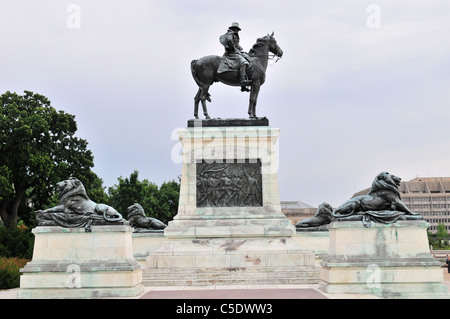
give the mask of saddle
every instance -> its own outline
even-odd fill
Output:
[[[244,64],[248,64],[248,69],[251,65],[249,62],[249,58],[248,58],[246,53],[238,54],[239,53],[235,53],[233,54],[224,54],[221,59],[217,73],[232,72],[238,72],[240,67]]]

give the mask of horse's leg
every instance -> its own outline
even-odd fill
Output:
[[[208,114],[206,105],[206,101],[202,99],[202,104],[203,112],[205,116],[205,119],[210,119],[210,116]]]
[[[194,103],[194,115],[195,119],[198,119],[198,108],[200,100],[201,91],[200,87],[199,89],[196,95],[195,94]]]
[[[258,82],[254,83],[252,83],[250,95],[249,106],[248,112],[249,116],[249,118],[257,118],[256,113],[256,108],[257,100],[259,92],[260,86]]]
[[[210,117],[208,114],[206,103],[206,100],[211,101],[210,96],[208,92],[209,88],[209,85],[204,85],[206,86],[201,87],[201,95],[200,99],[202,104],[203,112],[206,119],[210,119]]]
[[[256,106],[255,102],[251,101],[253,100],[251,99],[250,98],[248,111],[249,117],[250,118],[256,118],[255,111]]]

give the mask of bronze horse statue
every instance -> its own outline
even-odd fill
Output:
[[[220,73],[217,72],[219,68],[221,61],[224,57],[212,55],[191,61],[191,69],[192,75],[199,88],[194,100],[194,116],[198,120],[198,110],[199,102],[202,102],[203,112],[206,119],[210,119],[206,105],[207,100],[211,103],[210,95],[208,91],[211,85],[215,82],[221,82],[227,85],[236,86],[241,86],[237,70],[228,72]],[[248,54],[250,64],[247,73],[248,78],[251,82],[251,86],[248,112],[250,118],[257,118],[255,112],[260,86],[265,82],[266,70],[268,65],[269,55],[269,51],[279,58],[282,58],[283,52],[277,44],[273,33],[258,39]]]

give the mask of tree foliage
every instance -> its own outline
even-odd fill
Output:
[[[444,223],[440,222],[438,224],[436,235],[438,239],[446,239],[448,236],[448,232],[446,227]]]
[[[448,232],[444,223],[440,222],[439,221],[436,233],[434,235],[431,231],[427,231],[428,238],[429,244],[430,245],[435,249],[449,249],[448,242],[449,244],[449,237]]]
[[[22,227],[16,227],[7,229],[4,225],[0,225],[0,257],[15,257],[31,259],[33,251],[34,243],[34,236],[31,232],[30,229],[22,224]]]
[[[77,127],[75,120],[75,116],[55,109],[45,96],[28,91],[24,91],[24,95],[19,95],[8,91],[0,96],[0,216],[6,226],[11,227],[17,223],[21,203],[26,197],[28,204],[38,210],[50,202],[56,183],[75,174],[85,185],[88,190],[92,184],[98,183],[98,177],[90,170],[93,165],[93,155],[87,148],[87,141],[76,137],[75,134]]]
[[[156,218],[166,223],[176,215],[178,207],[178,201],[180,185],[176,181],[165,182],[159,187],[146,179],[140,181],[138,177],[138,171],[136,170],[127,178],[118,177],[119,184],[108,189],[109,200],[108,204],[113,207],[122,214],[124,218],[127,218],[127,208],[135,203],[139,203],[144,209],[147,216]]]
[[[92,152],[87,148],[87,141],[76,137],[77,126],[75,120],[75,116],[55,109],[45,96],[25,90],[23,95],[9,92],[0,95],[0,217],[4,225],[0,225],[0,256],[31,258],[33,247],[34,237],[30,230],[36,225],[34,211],[55,206],[60,202],[55,187],[57,183],[72,176],[78,178],[83,184],[90,199],[95,202],[110,204],[127,218],[127,207],[135,203],[140,203],[148,215],[159,219],[166,223],[177,213],[180,184],[174,181],[166,182],[159,187],[147,180],[139,181],[137,171],[133,172],[129,178],[118,178],[119,184],[108,189],[109,195],[105,192],[102,180],[91,169],[94,165]]]

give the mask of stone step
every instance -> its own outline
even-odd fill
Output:
[[[320,279],[317,278],[294,279],[288,278],[280,278],[276,279],[208,279],[186,280],[181,279],[179,280],[172,280],[168,279],[164,280],[145,280],[143,279],[142,283],[145,287],[154,286],[199,286],[222,285],[281,285],[294,284],[298,285],[307,284],[317,284]]]
[[[283,278],[287,277],[292,278],[303,278],[306,276],[310,276],[313,274],[318,276],[319,272],[318,270],[307,268],[294,269],[296,270],[286,271],[249,271],[232,270],[228,271],[209,271],[207,272],[203,271],[199,272],[187,271],[181,271],[178,269],[174,269],[173,273],[153,271],[143,271],[143,279],[156,279],[168,277],[176,279],[180,278],[191,279],[197,278],[198,279],[207,278],[212,276],[216,278],[245,278],[250,276],[253,278]]]
[[[143,273],[155,273],[164,274],[185,273],[183,274],[192,273],[196,274],[203,273],[213,273],[217,272],[234,273],[240,272],[251,273],[272,273],[272,274],[280,272],[303,272],[311,270],[315,271],[319,271],[321,267],[315,266],[308,266],[286,267],[273,267],[267,266],[265,267],[236,267],[232,268],[226,267],[216,268],[206,267],[202,268],[184,267],[175,267],[153,268],[147,268],[143,270]]]
[[[227,285],[232,284],[264,285],[265,284],[311,284],[320,282],[319,267],[295,267],[283,268],[277,267],[275,268],[265,267],[263,268],[248,269],[240,268],[220,268],[216,269],[210,268],[206,269],[186,268],[182,268],[148,269],[143,272],[143,282],[144,286],[165,286],[192,285],[197,286],[219,284]]]

